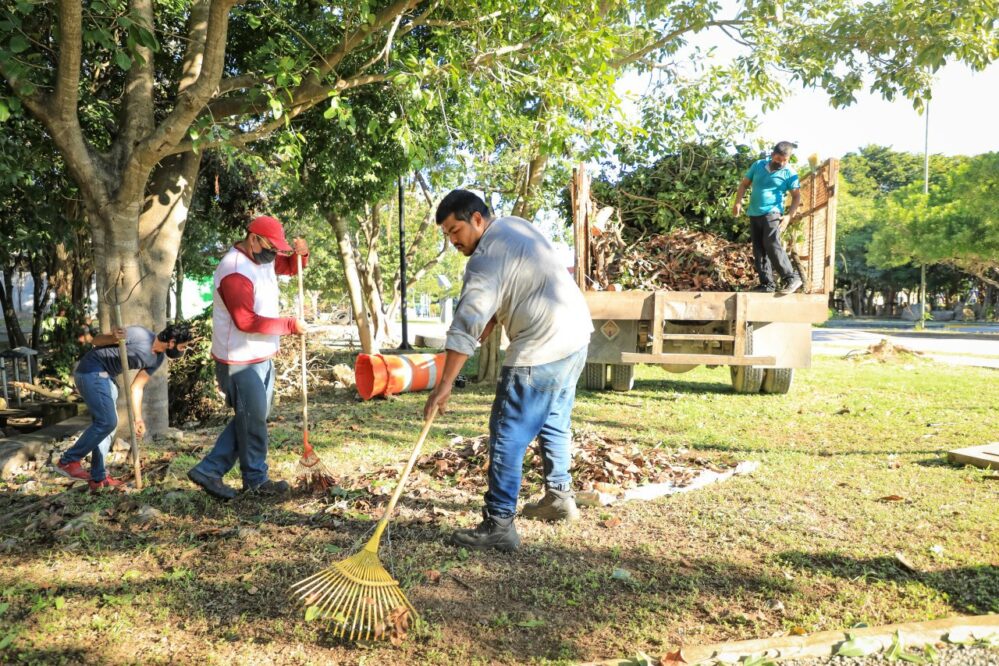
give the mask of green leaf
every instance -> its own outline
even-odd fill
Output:
[[[256,29],[260,27],[261,23],[261,19],[254,14],[246,14],[245,17],[247,22],[250,27]]]
[[[12,632],[0,639],[0,650],[6,649],[13,641],[16,637],[16,633]]]
[[[62,610],[66,602],[64,596],[59,596],[54,599],[54,605],[57,610]]]
[[[544,626],[545,622],[539,619],[529,619],[517,623],[517,627],[528,628],[534,628]]]
[[[4,122],[10,118],[10,112],[8,106],[5,100],[0,100],[0,122]]]
[[[0,603],[0,616],[4,616],[2,615],[7,611],[10,606],[10,603]]]
[[[305,614],[305,619],[307,622],[311,622],[315,620],[320,614],[320,607],[313,605],[307,608]]]
[[[21,53],[29,48],[29,43],[23,35],[18,34],[12,37],[9,43],[9,49],[14,53]]]
[[[121,70],[126,72],[129,71],[132,65],[132,60],[125,51],[118,50],[115,55],[115,61],[117,65]]]
[[[283,105],[281,101],[276,98],[272,97],[269,100],[269,105],[271,109],[275,119],[281,118],[283,114]]]

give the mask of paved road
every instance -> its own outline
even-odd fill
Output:
[[[813,354],[844,356],[852,350],[864,350],[886,338],[893,344],[902,346],[914,351],[922,352],[927,356],[941,362],[952,364],[999,368],[999,336],[994,337],[975,334],[922,335],[907,331],[889,334],[849,328],[818,328],[812,330]]]

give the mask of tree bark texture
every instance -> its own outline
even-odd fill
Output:
[[[2,308],[9,346],[12,348],[20,346],[27,346],[27,342],[16,313],[13,300],[13,268],[4,267],[2,285],[0,285],[0,304]]]
[[[355,260],[355,250],[344,218],[335,214],[329,214],[327,219],[335,233],[338,244],[338,255],[343,266],[348,295],[358,331],[362,352],[368,354],[378,353],[374,340],[367,308],[367,302],[363,295],[360,277]]]

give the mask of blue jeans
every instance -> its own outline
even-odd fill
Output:
[[[586,362],[587,348],[583,348],[561,360],[537,366],[503,367],[490,417],[488,488],[484,503],[489,514],[501,518],[515,515],[522,476],[523,460],[528,446],[536,437],[539,441],[543,463],[546,487],[552,490],[570,490],[572,482],[569,470],[571,462],[571,443],[570,420],[575,398],[576,383]]]
[[[117,383],[105,372],[74,373],[75,384],[92,417],[92,423],[81,435],[70,449],[63,453],[60,459],[60,463],[78,462],[89,454],[91,455],[91,477],[95,482],[106,479],[105,458],[110,450],[112,439],[118,424],[116,405],[118,390]]]
[[[242,477],[244,489],[254,488],[268,480],[268,466],[266,460],[268,449],[267,419],[273,395],[274,373],[272,361],[267,360],[256,363],[239,365],[216,363],[216,379],[227,400],[227,404],[234,409],[234,417],[219,436],[211,452],[194,468],[210,477],[222,478],[230,471],[238,460]]]

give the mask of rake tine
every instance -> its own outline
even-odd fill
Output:
[[[331,621],[331,634],[341,637],[349,636],[349,640],[384,639],[391,628],[393,640],[403,634],[411,618],[419,619],[418,613],[401,589],[397,580],[382,565],[378,557],[378,546],[418,455],[436,415],[435,409],[427,419],[389,502],[366,545],[358,553],[292,585],[289,592],[301,602],[318,610],[318,616]],[[394,626],[390,627],[390,619],[394,615]],[[316,469],[324,467],[320,461]]]

